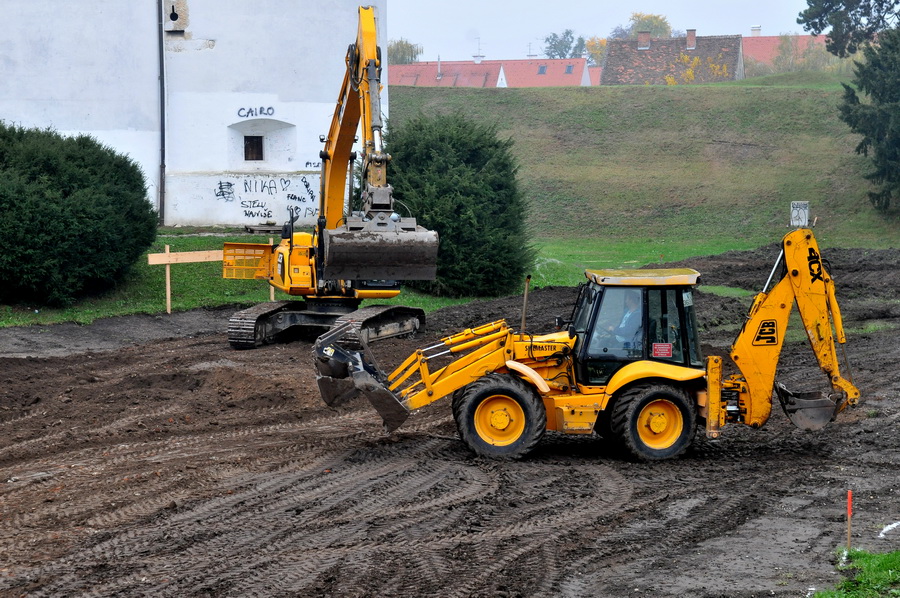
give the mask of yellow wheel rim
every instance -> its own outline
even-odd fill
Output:
[[[508,396],[500,395],[492,395],[483,400],[476,409],[474,416],[475,429],[479,437],[487,443],[496,446],[504,446],[512,444],[521,437],[525,429],[525,413],[520,404]]]
[[[674,445],[683,432],[684,424],[681,412],[676,405],[667,400],[656,400],[647,404],[640,412],[637,419],[637,432],[642,443],[649,448],[659,450],[668,448]]]

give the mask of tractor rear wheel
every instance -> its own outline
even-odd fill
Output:
[[[696,433],[696,415],[694,405],[685,391],[674,386],[654,384],[633,386],[616,398],[611,417],[611,428],[613,433],[634,456],[642,460],[660,460],[674,457],[684,452],[691,443]]]
[[[506,374],[490,374],[470,384],[453,395],[452,409],[459,433],[463,441],[478,455],[493,458],[518,458],[530,452],[542,437],[546,428],[546,412],[542,401],[535,391],[519,378]]]

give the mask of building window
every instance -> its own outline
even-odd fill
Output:
[[[546,65],[540,65],[538,68],[538,75],[542,75],[546,74],[546,69],[547,69]]]
[[[565,74],[573,74],[574,68],[574,66],[572,65],[567,65],[565,69]]]
[[[244,136],[244,159],[247,161],[259,161],[263,160],[263,136]]]

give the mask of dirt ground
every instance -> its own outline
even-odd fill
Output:
[[[900,341],[900,251],[827,250],[849,336],[846,353],[864,401],[821,432],[794,429],[778,408],[762,431],[732,425],[717,442],[699,436],[684,456],[669,462],[638,464],[617,454],[599,438],[547,434],[535,452],[517,463],[476,459],[458,439],[446,398],[413,415],[399,431],[385,437],[376,413],[364,402],[334,412],[322,403],[316,390],[309,342],[278,344],[249,351],[231,351],[224,335],[230,309],[108,319],[89,326],[64,325],[0,330],[0,596],[517,596],[804,597],[840,582],[837,550],[846,543],[846,496],[854,490],[853,546],[875,551],[900,550],[900,444]],[[411,340],[380,343],[375,348],[386,362],[444,334],[503,317],[519,325],[520,296],[441,310],[429,316],[428,331]],[[777,252],[769,248],[685,262],[701,271],[705,284],[762,288]],[[726,355],[750,299],[725,299],[701,292],[697,301],[706,351]],[[551,330],[555,315],[568,315],[575,293],[573,287],[534,290],[529,297],[528,330]],[[824,385],[824,378],[804,345],[791,345],[782,359],[779,379],[800,390]]]

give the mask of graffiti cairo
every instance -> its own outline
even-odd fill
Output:
[[[301,221],[306,221],[311,224],[315,222],[318,206],[318,201],[315,187],[318,183],[318,175],[293,175],[270,177],[248,176],[237,175],[232,177],[218,179],[214,192],[217,200],[236,208],[243,219],[254,221],[276,221],[286,216],[289,206],[298,211]]]

